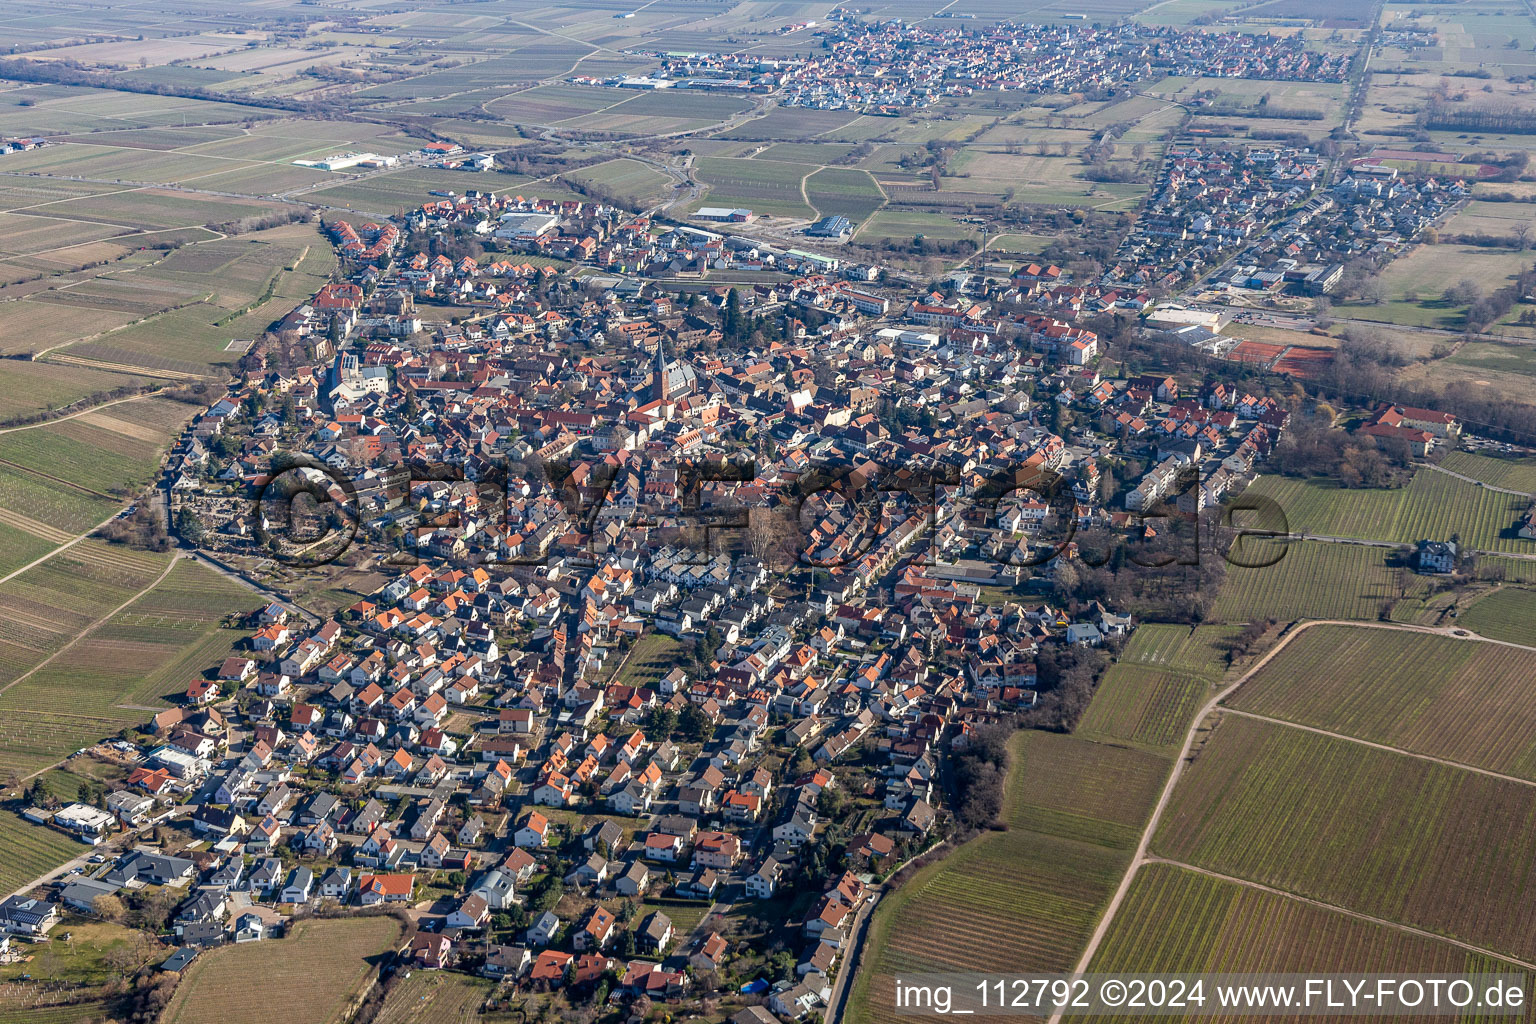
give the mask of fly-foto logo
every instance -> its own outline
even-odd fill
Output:
[[[311,568],[334,562],[360,542],[374,546],[391,565],[414,565],[424,553],[449,557],[465,554],[474,539],[474,560],[483,565],[544,565],[558,554],[583,553],[596,558],[606,546],[604,527],[645,528],[709,553],[748,550],[784,565],[836,572],[903,553],[930,565],[960,555],[1022,572],[1066,556],[1096,567],[1194,565],[1214,554],[1239,567],[1264,568],[1284,558],[1289,527],[1283,507],[1263,495],[1240,495],[1215,505],[1194,466],[1171,467],[1157,494],[1135,496],[1120,513],[1094,511],[1090,496],[1052,469],[1029,465],[962,470],[952,465],[814,463],[792,479],[763,482],[752,459],[703,459],[651,465],[668,485],[656,495],[636,495],[632,486],[618,487],[621,469],[610,464],[538,464],[481,463],[471,472],[463,464],[414,462],[368,476],[365,487],[336,467],[300,453],[277,456],[259,483],[251,512],[256,539],[274,559],[293,568]],[[644,477],[632,464],[621,471]]]

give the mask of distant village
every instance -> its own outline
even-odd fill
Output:
[[[660,64],[648,75],[572,76],[573,83],[647,90],[674,89],[779,95],[782,105],[820,109],[854,109],[873,114],[896,114],[931,106],[947,97],[963,97],[986,91],[1107,95],[1136,82],[1170,75],[1332,82],[1344,81],[1351,51],[1328,52],[1310,48],[1300,35],[1217,33],[1156,28],[1130,22],[1114,26],[1066,23],[1046,25],[1006,22],[984,26],[861,20],[835,12],[828,24],[802,26],[824,39],[826,48],[807,58],[768,58],[748,53],[636,52]]]

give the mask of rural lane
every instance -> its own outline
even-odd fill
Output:
[[[1334,905],[1282,889],[1178,861],[1151,855],[1144,863],[1165,864],[1221,881],[1261,891],[1340,914],[1347,917],[1455,946],[1496,960],[1500,960],[1536,971],[1536,965],[1513,956],[1473,945],[1441,934]]]
[[[0,428],[0,434],[52,426],[90,413],[97,412],[118,405],[157,396],[158,390],[120,398],[85,408],[57,417],[15,426]]]
[[[1425,467],[1450,476],[1461,481],[1473,484],[1492,492],[1511,495],[1529,499],[1536,496],[1528,492],[1495,486],[1481,480],[1454,471],[1433,463],[1424,463]]]
[[[46,658],[19,676],[0,687],[0,695],[25,680],[63,654],[105,622],[158,586],[170,573],[176,564],[179,556],[171,559],[159,575],[145,587],[74,635],[69,641],[61,646]]]

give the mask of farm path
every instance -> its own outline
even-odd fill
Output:
[[[1152,836],[1156,830],[1187,764],[1195,739],[1213,711],[1289,646],[1291,642],[1311,628],[1324,625],[1341,625],[1448,636],[1458,636],[1451,627],[1433,627],[1339,619],[1324,619],[1304,622],[1292,629],[1234,681],[1223,687],[1199,709],[1186,732],[1182,746],[1152,812],[1145,825],[1130,862],[1074,968],[1074,973],[1084,973],[1105,937],[1140,867],[1151,859],[1148,850]],[[1058,1012],[1050,1018],[1049,1024],[1059,1024],[1062,1015]],[[1480,641],[1485,639],[1468,633],[1463,639]]]
[[[296,602],[282,593],[262,583],[250,575],[218,559],[211,557],[203,551],[195,549],[184,554],[207,568],[236,583],[261,595],[268,600],[277,602],[300,616],[310,628],[318,626],[326,620],[316,612]]]
[[[1489,491],[1527,498],[1536,497],[1530,493],[1508,488],[1498,487],[1481,480],[1454,471],[1433,463],[1426,463],[1425,467],[1450,476],[1461,481],[1477,485]]]
[[[155,396],[154,391],[143,394],[130,396],[109,401],[93,406],[86,407],[66,415],[33,423],[4,428],[0,428],[0,434],[51,426],[84,415],[114,406]]]
[[[1333,904],[1321,901],[1282,889],[1178,861],[1155,856],[1146,858],[1145,863],[1165,864],[1221,881],[1261,891],[1379,926],[1458,947],[1468,951],[1530,969],[1536,969],[1535,965],[1510,955],[1474,945],[1434,932],[1366,914]]]
[[[1323,736],[1377,750],[1470,772],[1503,781],[1529,787],[1536,787],[1536,781],[1494,771],[1469,764],[1405,749],[1283,719],[1224,706],[1218,709],[1221,714],[1237,716]]]
[[[169,560],[165,568],[153,581],[119,605],[95,620],[75,634],[72,638],[43,660],[24,673],[0,687],[0,694],[22,682],[58,658],[105,622],[154,589],[170,574],[179,558],[186,556],[178,555]]]
[[[16,569],[0,578],[0,584],[3,584],[79,543],[115,519],[120,512],[119,511],[31,562]]]

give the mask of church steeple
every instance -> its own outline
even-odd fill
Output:
[[[656,379],[653,386],[653,395],[657,401],[666,402],[671,398],[670,377],[667,364],[664,339],[658,339],[655,359],[654,372]]]

